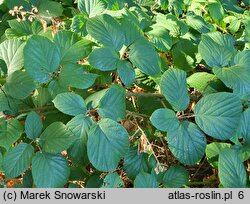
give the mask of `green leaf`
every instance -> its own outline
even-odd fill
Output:
[[[241,25],[242,22],[241,19],[234,16],[228,16],[224,18],[223,21],[224,22],[227,24],[231,24],[228,26],[229,30],[233,33],[236,33],[239,29]]]
[[[41,87],[37,89],[36,89],[33,94],[32,96],[32,100],[36,108],[37,107],[42,107],[47,104],[47,103],[51,101],[51,96],[49,92],[47,87]]]
[[[126,17],[121,20],[121,28],[125,37],[125,42],[123,43],[127,46],[129,46],[137,40],[141,38],[143,38],[143,33],[141,29],[138,24],[137,24],[128,18],[127,19]],[[137,19],[134,15],[135,19],[136,21]],[[129,30],[128,28],[129,26]]]
[[[23,176],[22,184],[22,188],[32,188],[33,186],[33,180],[31,170],[28,170],[28,172],[27,170]]]
[[[172,165],[165,173],[163,179],[163,183],[165,187],[172,188],[179,188],[186,184],[187,183],[189,178],[189,174],[187,170],[183,167],[182,166]]]
[[[224,188],[246,188],[247,178],[247,176],[245,168],[239,156],[237,151],[232,149],[226,148],[228,149],[223,150],[219,155],[219,163],[218,167],[219,173],[219,177],[220,181]]]
[[[5,137],[7,129],[7,122],[4,118],[0,118],[0,138]]]
[[[152,76],[156,75],[160,73],[160,58],[158,54],[154,49],[149,42],[144,39],[140,39],[136,41],[129,47],[130,50],[128,54],[129,56],[129,60],[139,69],[144,73],[148,75]]]
[[[3,111],[10,110],[10,108],[9,104],[8,99],[5,92],[4,93],[2,89],[0,89],[0,111],[2,112]]]
[[[122,81],[127,87],[131,86],[134,81],[135,83],[135,71],[131,63],[126,61],[121,61],[120,59],[117,64],[117,68],[118,74]]]
[[[197,61],[196,56],[198,51],[197,46],[197,45],[193,43],[189,40],[185,39],[181,39],[173,46],[172,51],[172,52],[174,67],[181,69],[185,71],[189,71],[195,68],[197,64]]]
[[[53,102],[56,108],[62,112],[69,115],[74,116],[81,114],[85,114],[87,110],[85,103],[82,97],[79,95],[72,93],[62,93],[57,95]]]
[[[221,1],[214,0],[210,2],[209,2],[208,6],[208,10],[213,20],[215,20],[217,22],[221,21],[223,18],[224,14],[224,10],[220,2]]]
[[[89,133],[89,137],[87,145],[88,155],[90,161],[97,170],[104,171],[114,171],[117,167],[120,160],[125,154],[128,150],[129,144],[128,134],[124,127],[118,123],[110,119],[105,118],[99,121],[97,125],[93,125]]]
[[[179,125],[179,121],[177,117],[176,116],[175,112],[169,109],[165,108],[160,108],[162,109],[157,109],[157,110],[153,112],[152,117],[151,115],[150,120],[155,127],[160,130],[166,132],[170,131],[175,130],[177,129]]]
[[[140,113],[145,114],[149,116],[151,116],[156,109],[160,108],[164,108],[163,104],[159,100],[159,98],[155,97],[147,97],[147,95],[141,95],[138,99],[137,104],[138,102],[138,108]],[[164,100],[164,104],[166,103],[168,108],[171,108],[171,106],[167,101],[163,99]]]
[[[11,19],[13,20],[9,20],[8,23],[10,27],[5,31],[6,37],[10,39],[13,38],[18,38],[24,36],[28,36],[33,34],[36,35],[43,31],[43,27],[40,21],[38,20],[33,21],[35,22],[31,22],[28,20],[24,21],[20,21],[20,22],[15,19]]]
[[[79,180],[83,180],[88,177],[88,175],[86,171],[84,171],[84,169],[80,166],[71,166],[70,169],[70,175],[69,180],[75,180],[73,181]]]
[[[168,145],[171,151],[176,158],[182,163],[188,165],[193,165],[197,163],[203,156],[205,152],[206,144],[206,140],[205,136],[201,130],[199,129],[197,125],[191,122],[187,121],[182,121],[176,131],[171,131],[169,132],[167,137]]]
[[[37,138],[41,134],[43,127],[42,119],[41,118],[36,112],[32,111],[33,112],[30,112],[26,118],[25,123],[25,132],[28,138],[33,139]]]
[[[32,78],[25,72],[18,70],[14,72],[7,77],[6,82],[4,86],[4,88],[7,94],[14,98],[19,99],[24,99],[28,97],[36,87],[36,86]]]
[[[152,158],[147,155],[149,154],[143,153],[138,153],[138,148],[134,147],[127,152],[124,158],[124,170],[129,177],[129,178],[133,179],[141,172],[145,172],[150,173],[152,168],[152,167],[150,164],[150,158]]]
[[[179,20],[178,19],[177,17],[171,14],[165,15],[160,13],[156,15],[156,20],[157,24],[158,24],[166,28],[169,32],[170,36],[175,37],[180,37],[181,35],[185,35],[188,31],[189,29],[187,25],[183,22]]]
[[[222,140],[231,139],[229,138],[233,137],[237,127],[238,127],[242,109],[241,100],[235,94],[223,92],[219,92],[221,93],[216,93],[205,96],[196,104],[194,112],[196,117],[195,116],[195,120],[198,126],[207,134],[214,138]]]
[[[250,147],[250,122],[249,124],[250,118],[250,109],[248,109],[244,111],[241,118],[241,124],[240,122],[241,128],[241,135],[244,139],[244,145],[247,145],[245,146]]]
[[[60,51],[61,55],[61,64],[75,63],[76,62],[83,58],[86,58],[92,50],[91,41],[90,41],[86,39],[82,38],[75,33],[74,33],[70,31],[62,30],[58,32],[54,38],[54,41]]]
[[[0,59],[3,59],[5,62],[7,66],[8,70],[8,74],[10,74],[17,70],[20,70],[23,66],[24,62],[23,61],[23,49],[25,44],[20,40],[14,39],[10,40],[7,40],[0,44]]]
[[[89,16],[89,18],[91,18],[102,13],[106,8],[106,7],[105,3],[101,0],[78,0],[78,6],[81,12]]]
[[[217,67],[213,68],[213,71],[218,78],[222,80],[225,85],[230,88],[232,88],[234,93],[239,95],[240,96],[250,93],[250,82],[249,84],[250,78],[250,73],[249,75],[250,70],[249,66],[250,60],[250,51],[245,50],[247,51],[238,52],[235,56],[233,61],[230,66],[222,68]]]
[[[28,41],[24,49],[24,65],[27,72],[33,79],[39,82],[44,83],[48,82],[52,77],[53,72],[56,72],[59,68],[60,58],[61,60],[60,52],[56,45],[47,38],[42,36],[32,36]]]
[[[102,176],[98,173],[95,173],[93,174],[87,179],[86,184],[86,188],[100,188],[102,186],[103,182],[103,178],[100,177]]]
[[[39,2],[38,11],[38,15],[42,17],[47,17],[51,18],[51,17],[55,18],[61,16],[63,13],[63,9],[64,11],[62,4],[58,2],[48,0],[44,0]]]
[[[32,157],[34,152],[34,149],[30,144],[22,143],[11,149],[6,153],[6,154],[3,161],[3,169],[5,173],[6,178],[8,179],[16,177],[23,173],[26,169],[27,170],[30,165]]]
[[[171,0],[170,2],[169,0],[169,5],[168,9],[170,12],[174,12],[176,16],[180,16],[182,14],[183,10],[184,3],[183,0]]]
[[[188,85],[196,89],[200,92],[202,93],[203,92],[209,87],[209,83],[215,79],[218,78],[214,75],[206,72],[198,72],[196,73],[195,73],[188,77],[187,80]]]
[[[201,16],[193,14],[194,13],[188,13],[187,16],[186,23],[191,27],[201,33],[206,33],[210,32],[212,26],[207,23]]]
[[[165,52],[167,53],[171,48],[173,44],[172,39],[169,34],[168,30],[162,26],[158,25],[159,24],[155,24],[151,26],[152,31],[151,29],[149,32],[146,33],[150,36],[149,37],[150,41],[154,44],[157,49],[163,52]]]
[[[107,91],[109,89],[103,89],[101,90],[96,92],[92,94],[86,98],[85,102],[87,105],[88,109],[94,109],[98,107],[100,102],[100,101],[103,97]]]
[[[88,160],[87,153],[87,145],[88,135],[90,128],[93,124],[93,121],[88,117],[82,114],[76,116],[72,119],[66,124],[67,128],[74,134],[76,139],[75,140],[72,145],[68,150],[68,154],[71,159],[78,164],[82,165],[86,164]]]
[[[12,0],[8,1],[5,1],[6,6],[10,9],[13,9],[15,5],[16,6],[22,6],[26,9],[30,9],[31,6],[30,5],[27,1],[23,0]]]
[[[2,166],[3,160],[3,156],[0,150],[0,171],[3,171]]]
[[[62,187],[68,182],[68,178],[70,173],[70,171],[67,160],[62,156],[58,154],[52,154],[43,152],[43,153],[39,152],[33,157],[32,162],[32,173],[35,185],[39,188],[57,188]]]
[[[119,121],[125,119],[126,113],[126,102],[125,104],[126,96],[125,89],[119,85],[112,85],[107,91],[100,101],[99,106],[98,112],[100,116],[105,118],[109,118],[115,121]]]
[[[52,98],[54,98],[58,95],[62,93],[67,93],[69,92],[69,88],[71,88],[67,86],[63,83],[62,83],[61,79],[60,81],[58,80],[53,80],[49,83],[48,88],[49,94],[50,94]]]
[[[134,183],[134,188],[158,188],[158,185],[157,180],[154,174],[144,173],[146,172],[142,172],[136,176]]]
[[[220,67],[227,66],[232,57],[235,53],[235,51],[236,51],[234,47],[235,39],[232,35],[227,34],[223,34],[219,32],[211,32],[213,33],[203,34],[201,37],[201,41],[198,47],[198,50],[202,58],[204,59],[208,66],[213,67]]]
[[[43,150],[43,151],[51,153],[59,153],[64,150],[68,149],[75,140],[76,139],[72,132],[68,130],[68,128],[61,122],[54,122],[46,128],[42,134],[41,134],[39,142]]]
[[[90,64],[91,65],[96,68],[102,71],[111,71],[116,69],[119,58],[118,54],[113,48],[109,47],[105,47],[101,48],[98,48],[93,50],[93,51],[89,56],[88,60]]]
[[[83,66],[82,66],[78,64],[66,64],[68,65],[64,65],[59,75],[58,80],[59,83],[66,87],[73,87],[81,89],[85,89],[88,88],[93,85],[98,75],[96,74],[86,72],[86,71]]]
[[[114,173],[108,174],[104,179],[102,187],[105,188],[119,188],[124,187],[124,185],[123,181],[117,173],[116,172]]]
[[[161,92],[176,111],[183,111],[188,107],[190,100],[188,95],[186,78],[186,74],[184,71],[177,69],[169,69],[162,75],[160,83],[160,88]]]
[[[10,147],[10,146],[20,138],[23,132],[23,128],[19,121],[16,119],[11,119],[6,122],[8,124],[2,124],[0,127],[0,146],[5,148],[7,151]]]
[[[4,72],[2,73],[7,74],[7,66],[4,60],[0,59],[0,72]]]
[[[122,47],[124,43],[124,36],[121,30],[121,27],[116,20],[112,17],[106,14],[102,14],[104,15],[97,16],[88,20],[87,23],[87,30],[90,35],[98,41],[105,46],[110,47],[108,46],[115,48],[116,51],[119,51]]]
[[[228,148],[230,148],[232,145],[228,143],[226,143],[213,142],[209,144],[206,147],[206,156],[210,165],[214,167],[215,168],[219,167],[218,166],[218,161],[219,153],[225,149]]]
[[[86,36],[87,34],[86,25],[87,19],[83,16],[85,15],[79,14],[81,15],[75,15],[72,20],[71,29],[74,32],[82,36]]]

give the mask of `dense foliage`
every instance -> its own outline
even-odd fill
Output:
[[[0,0],[0,173],[0,186],[5,187],[169,187],[248,187],[250,170],[250,13],[250,4],[249,0],[109,0]]]

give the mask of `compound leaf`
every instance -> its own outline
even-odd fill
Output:
[[[27,72],[33,79],[39,82],[44,83],[48,82],[52,77],[53,72],[54,72],[58,71],[61,58],[59,49],[58,49],[56,45],[47,38],[42,36],[35,36],[35,35],[28,39],[26,46],[24,48],[24,65]]]
[[[27,170],[31,162],[32,157],[33,155],[34,149],[31,144],[22,143],[11,149],[6,153],[6,154],[3,161],[3,169],[5,173],[5,175],[7,179],[16,177],[18,176],[26,170]]]
[[[0,126],[0,146],[5,148],[7,151],[10,147],[10,146],[20,138],[23,132],[23,128],[19,121],[16,119],[11,119],[6,122],[7,121],[2,122],[5,123]]]
[[[61,64],[75,63],[76,62],[79,60],[88,56],[92,49],[91,45],[91,41],[88,40],[80,37],[75,33],[71,32],[72,31],[60,30],[56,35],[54,39],[54,41],[58,47],[60,51],[61,55]]]
[[[106,4],[101,0],[78,0],[78,6],[81,12],[89,16],[89,18],[91,18],[102,13],[106,8]]]
[[[239,124],[242,109],[241,100],[235,94],[223,92],[219,92],[221,93],[216,93],[205,96],[196,104],[194,112],[195,112],[195,120],[197,124],[204,132],[212,137],[217,139],[224,140],[229,139],[234,136],[235,131]]]
[[[28,97],[36,87],[36,86],[32,78],[25,72],[18,70],[14,72],[7,77],[6,82],[4,86],[6,93],[12,97],[18,99],[24,99]]]
[[[103,171],[112,171],[116,169],[119,162],[128,150],[129,144],[128,134],[126,130],[123,126],[116,122],[110,119],[105,118],[99,121],[97,125],[93,125],[90,130],[89,135],[87,146],[88,156],[90,161],[96,169]]]
[[[144,39],[143,38],[134,42],[129,48],[130,48],[129,55],[129,60],[139,69],[144,73],[148,75],[152,76],[156,75],[160,73],[160,66],[161,66],[160,62],[160,58],[158,54],[155,50],[151,45],[151,44]]]
[[[179,126],[177,130],[173,131],[170,131],[168,134],[167,140],[171,151],[178,160],[182,163],[188,165],[193,165],[195,164],[201,159],[205,152],[206,144],[206,139],[204,133],[199,129],[197,125],[191,122],[187,121],[182,121]]]
[[[24,63],[23,56],[23,49],[25,44],[20,40],[16,39],[10,39],[12,40],[7,40],[0,44],[0,59],[3,59],[7,66],[8,72],[8,74],[11,74],[13,72],[22,68]]]
[[[97,16],[88,20],[87,23],[87,30],[90,35],[98,41],[105,46],[110,47],[108,46],[115,48],[116,51],[119,51],[122,47],[124,43],[124,36],[121,30],[121,26],[120,25],[114,18],[109,15],[105,14],[99,16]]]
[[[187,88],[186,75],[185,71],[177,69],[169,69],[162,75],[160,83],[160,88],[161,92],[176,111],[183,111],[187,108],[190,101],[188,94]]]
[[[189,178],[189,174],[187,170],[183,167],[182,166],[172,165],[165,173],[163,179],[163,183],[165,187],[172,188],[179,188],[186,184],[187,183]]]
[[[162,131],[168,132],[169,131],[177,129],[179,125],[179,121],[177,117],[175,112],[169,109],[165,108],[160,108],[162,109],[157,109],[157,110],[153,112],[150,119],[153,125],[158,129]]]
[[[115,172],[115,173],[108,174],[104,179],[102,187],[105,188],[120,188],[124,186],[123,180],[121,179],[119,175]]]
[[[143,171],[144,172],[150,173],[152,168],[152,167],[150,164],[150,159],[147,153],[138,153],[138,148],[134,147],[127,152],[124,158],[124,169],[129,178],[134,179],[139,173]]]
[[[61,155],[42,152],[43,153],[39,152],[33,157],[32,162],[32,173],[35,185],[39,188],[57,188],[62,187],[67,183],[69,175],[70,175],[70,168],[69,168],[67,160]]]
[[[43,151],[51,153],[59,153],[64,150],[68,149],[75,140],[75,137],[62,122],[54,122],[46,128],[42,134],[41,134],[39,142],[43,150]]]
[[[201,41],[198,47],[198,50],[201,56],[210,67],[220,67],[227,66],[232,57],[235,53],[234,42],[235,44],[235,38],[232,36],[228,34],[224,34],[217,32],[213,32],[211,33],[203,34],[201,37]]]
[[[126,109],[126,105],[125,101],[126,97],[125,89],[122,87],[118,85],[112,85],[107,91],[100,101],[99,103],[99,107],[98,112],[100,115],[101,116],[105,118],[109,118],[115,121],[119,121],[125,119]]]
[[[86,89],[93,85],[95,81],[98,76],[97,74],[89,73],[86,71],[85,71],[84,67],[78,64],[66,64],[68,65],[64,65],[62,69],[58,78],[58,82],[64,86],[67,87],[73,87],[81,89]]]
[[[250,82],[249,84],[250,78],[250,73],[249,75],[250,70],[249,66],[250,60],[250,51],[241,51],[243,52],[238,52],[235,56],[233,62],[231,62],[231,66],[225,67],[222,68],[218,67],[213,68],[213,71],[218,78],[223,81],[223,82],[227,87],[232,88],[234,93],[239,95],[240,96],[250,93]]]
[[[226,188],[245,188],[246,186],[247,180],[247,176],[245,168],[241,160],[240,159],[239,155],[236,150],[230,149],[231,148],[227,148],[220,152],[219,157],[218,169],[219,171],[219,178],[222,185]]]
[[[120,59],[117,64],[117,68],[118,74],[122,81],[127,87],[131,86],[132,83],[135,82],[135,71],[131,63],[126,61],[121,61]]]
[[[69,115],[74,116],[81,114],[85,114],[87,110],[85,103],[82,97],[79,95],[72,93],[62,93],[57,95],[53,102],[56,108],[62,112]]]
[[[96,68],[102,71],[111,71],[116,69],[119,58],[118,54],[113,48],[109,47],[105,47],[101,48],[98,48],[94,50],[93,51],[89,56],[88,60],[90,64],[91,65]]]
[[[42,120],[40,116],[36,113],[33,111],[29,113],[25,121],[25,132],[28,138],[33,139],[37,138],[41,134],[43,126]]]
[[[241,135],[244,139],[244,145],[247,145],[245,146],[250,147],[250,122],[249,124],[250,118],[250,109],[248,109],[244,111],[241,118],[241,125],[240,123],[241,131]]]
[[[134,187],[137,188],[157,188],[158,186],[158,184],[155,174],[151,174],[143,172],[142,172],[136,176],[134,183]]]
[[[93,124],[93,122],[90,117],[81,114],[76,116],[72,119],[66,124],[67,128],[74,134],[76,139],[75,140],[72,145],[68,150],[68,154],[71,159],[78,164],[79,164],[83,165],[87,163],[88,159],[87,154],[87,145],[88,135],[90,128]]]

